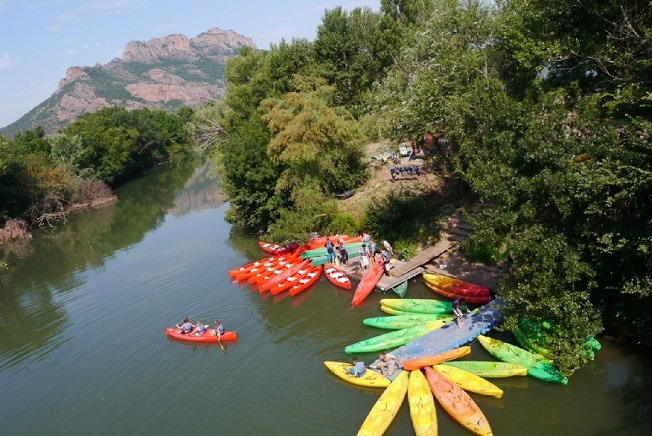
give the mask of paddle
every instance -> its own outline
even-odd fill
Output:
[[[221,335],[219,333],[219,326],[217,321],[216,320],[215,330],[215,334],[218,339],[218,343],[220,347],[223,352],[226,352],[225,348],[222,343],[221,339]]]

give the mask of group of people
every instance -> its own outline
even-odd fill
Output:
[[[348,265],[349,255],[348,251],[345,246],[343,237],[337,236],[338,240],[336,246],[328,237],[324,245],[327,251],[327,259],[329,264],[334,264],[336,261],[340,264],[344,265]]]
[[[420,176],[420,167],[417,165],[410,165],[408,166],[390,166],[390,173],[392,180],[395,180],[398,175],[402,176],[406,174],[411,176],[414,175]]]
[[[401,369],[401,364],[398,357],[391,353],[382,352],[379,356],[378,368],[382,374],[391,380],[393,380],[394,376],[399,369]],[[365,366],[364,362],[360,361],[356,356],[352,360],[353,366],[345,370],[346,373],[356,377],[361,377],[366,373],[367,369]]]
[[[359,253],[360,257],[360,270],[364,275],[369,268],[377,262],[383,262],[385,265],[385,275],[389,275],[388,272],[391,258],[393,255],[393,250],[388,241],[384,240],[381,243],[381,248],[379,249],[377,245],[365,230],[362,234],[362,245]]]
[[[183,319],[182,324],[177,324],[176,327],[180,329],[180,334],[186,334],[196,336],[204,335],[207,331],[207,325],[205,325],[199,321],[195,321],[194,325],[187,317]],[[220,341],[223,334],[224,334],[225,330],[224,326],[221,324],[219,320],[215,320],[214,329],[213,334],[218,337],[218,341]]]

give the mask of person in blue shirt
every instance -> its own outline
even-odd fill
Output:
[[[195,324],[195,329],[194,336],[199,336],[205,333],[206,332],[206,328],[203,323],[199,322],[201,321],[196,321]]]
[[[187,334],[191,333],[194,328],[193,324],[190,322],[189,318],[185,317],[181,325],[177,324],[176,327],[180,329],[180,333],[183,334]]]
[[[335,256],[335,249],[333,244],[329,237],[328,239],[327,237],[325,244],[326,249],[328,257],[328,263],[331,264],[334,262]]]
[[[354,366],[348,369],[348,373],[356,377],[361,377],[366,371],[366,369],[364,363],[365,362],[359,361],[357,357],[354,357],[352,360],[353,365]]]
[[[223,325],[221,324],[219,320],[216,320],[215,323],[215,331],[214,329],[215,334],[218,338],[218,341],[221,341],[221,336],[225,333],[225,329]]]

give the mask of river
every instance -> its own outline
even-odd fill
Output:
[[[227,270],[262,257],[255,239],[234,229],[223,220],[228,206],[204,167],[159,167],[118,190],[119,201],[109,207],[77,214],[57,229],[38,232],[28,249],[15,255],[11,266],[0,271],[0,435],[172,434],[277,435],[295,434],[332,435],[355,434],[381,391],[350,386],[331,375],[321,362],[325,360],[349,360],[342,350],[346,345],[381,332],[361,324],[363,318],[380,315],[377,293],[353,311],[350,307],[350,293],[332,287],[325,279],[297,297],[263,295],[229,282]],[[528,377],[492,380],[505,391],[502,399],[471,394],[486,415],[496,435],[545,435],[652,434],[648,417],[652,416],[652,357],[637,347],[602,338],[603,348],[592,363],[574,373],[567,386],[553,385]],[[219,318],[228,329],[237,329],[239,340],[224,346],[194,346],[167,339],[163,329],[186,316],[208,323]],[[413,434],[407,404],[403,405],[388,434],[397,435]],[[440,435],[470,435],[438,407]],[[417,280],[411,282],[408,297],[428,297],[430,291]],[[491,360],[477,343],[472,343],[472,360]],[[376,355],[362,355],[361,359],[370,362]]]

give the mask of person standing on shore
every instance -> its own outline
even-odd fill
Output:
[[[370,253],[368,249],[366,248],[366,244],[363,243],[359,254],[360,256],[360,269],[363,275],[365,274],[367,270],[370,265]]]

